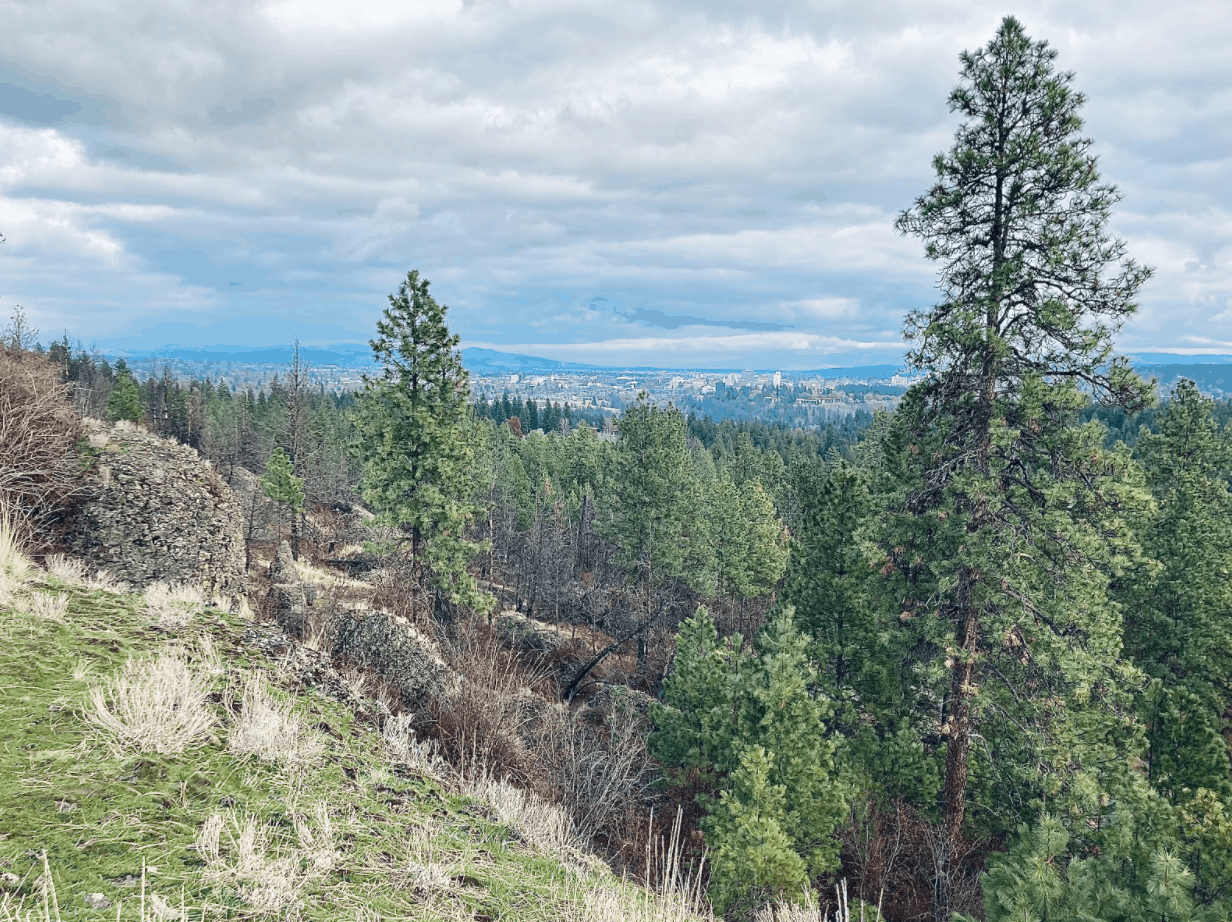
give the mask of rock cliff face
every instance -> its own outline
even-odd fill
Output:
[[[72,553],[91,565],[108,571],[114,578],[142,586],[158,580],[199,583],[208,594],[239,598],[246,590],[241,510],[237,499],[207,460],[202,459],[193,448],[160,438],[142,430],[94,422],[90,424],[89,443],[98,456],[88,475],[93,498],[79,507],[65,539]]]
[[[456,693],[461,677],[445,663],[437,646],[403,618],[382,611],[348,615],[340,626],[334,656],[372,670],[397,687],[407,707],[423,708],[431,701],[442,701]]]

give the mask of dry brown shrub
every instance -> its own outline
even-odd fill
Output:
[[[19,352],[0,346],[0,498],[38,534],[82,492],[82,468],[76,447],[84,434],[81,421],[71,407],[67,386],[60,383],[58,369],[44,357],[35,353]]]
[[[853,813],[851,821],[841,833],[843,841],[843,873],[850,883],[852,896],[878,908],[887,920],[910,920],[931,918],[933,894],[942,834],[940,828],[910,804],[896,800],[881,805],[872,800]],[[963,839],[953,860],[955,870],[950,901],[952,910],[982,917],[983,906],[980,876],[984,869],[984,854],[1000,847],[994,842],[974,842]]]
[[[580,837],[587,843],[603,844],[610,854],[622,853],[630,846],[639,846],[647,824],[642,812],[658,773],[647,751],[644,721],[630,708],[616,707],[599,727],[566,709],[554,710],[538,729],[535,747],[549,772],[551,795],[568,813]]]
[[[445,759],[465,773],[467,763],[479,763],[496,778],[511,780],[524,787],[543,787],[540,766],[526,745],[527,730],[541,701],[531,690],[544,685],[544,675],[528,670],[511,651],[505,649],[491,629],[476,620],[459,623],[442,645],[444,660],[463,677],[456,690],[431,702],[429,706],[430,733],[439,739]]]

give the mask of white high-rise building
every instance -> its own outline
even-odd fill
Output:
[[[782,377],[781,372],[776,371],[773,376],[773,384],[777,389],[781,384]]]

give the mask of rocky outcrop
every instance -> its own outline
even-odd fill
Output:
[[[524,652],[548,655],[555,653],[571,643],[569,636],[557,626],[530,618],[515,611],[507,610],[496,616],[501,639],[507,645]]]
[[[93,567],[107,571],[116,579],[142,586],[158,581],[199,583],[208,594],[232,598],[243,596],[246,590],[241,508],[235,496],[208,461],[190,447],[166,440],[129,425],[107,426],[96,421],[87,421],[94,462],[87,475],[92,498],[78,507],[64,538],[71,552]]]
[[[334,652],[336,658],[374,671],[400,691],[405,707],[421,709],[429,702],[444,700],[457,690],[461,677],[445,663],[436,644],[420,632],[405,618],[378,611],[348,614],[339,626]]]

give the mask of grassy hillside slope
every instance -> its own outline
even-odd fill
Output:
[[[240,617],[183,597],[139,595],[87,578],[67,560],[42,570],[27,563],[0,531],[0,919],[214,919],[231,918],[532,920],[689,919],[680,900],[664,900],[614,878],[601,863],[577,849],[551,808],[489,778],[458,778],[390,720],[381,733],[372,714],[334,690],[303,686],[282,663],[286,649],[258,642],[261,632]]]

